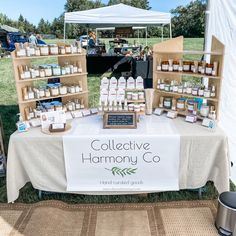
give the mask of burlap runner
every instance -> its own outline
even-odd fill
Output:
[[[214,221],[216,213],[216,201],[191,201],[175,202],[138,204],[95,204],[71,205],[56,201],[43,201],[35,204],[0,204],[0,236],[16,235],[33,236],[69,236],[73,235],[90,236],[146,236],[155,236],[159,235],[164,236],[209,236],[218,235],[214,225]]]

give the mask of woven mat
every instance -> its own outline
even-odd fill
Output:
[[[215,201],[192,201],[139,204],[103,204],[71,205],[56,201],[43,201],[35,204],[0,204],[0,236],[10,236],[14,235],[29,236],[70,236],[74,235],[89,236],[145,236],[209,236],[218,235],[214,225],[214,221],[217,209]]]

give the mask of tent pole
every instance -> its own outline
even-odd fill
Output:
[[[139,41],[139,28],[138,31],[138,44],[140,44]]]
[[[145,28],[146,34],[146,47],[147,45],[147,27]]]
[[[98,44],[98,31],[96,27],[96,44]]]
[[[172,25],[170,20],[170,37],[172,40]]]
[[[64,20],[64,44],[65,42],[66,34],[65,36],[66,32],[66,22]]]
[[[162,25],[161,28],[162,40],[163,43],[163,39],[164,29],[164,25]]]
[[[86,49],[88,55],[88,26],[87,28],[87,42]]]

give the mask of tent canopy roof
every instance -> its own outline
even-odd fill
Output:
[[[97,27],[102,26],[104,27],[109,26],[131,26],[135,25],[142,26],[162,24],[170,24],[171,20],[171,14],[167,13],[159,12],[137,8],[120,3],[115,5],[94,9],[87,10],[83,11],[71,12],[65,13],[65,23],[76,23],[93,26]]]
[[[0,30],[3,30],[7,32],[19,32],[19,30],[13,27],[6,25],[1,25],[0,23]]]

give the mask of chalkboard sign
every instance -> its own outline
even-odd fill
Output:
[[[103,122],[104,120],[103,127],[105,129],[136,129],[137,127],[137,121],[135,112],[105,112]]]

